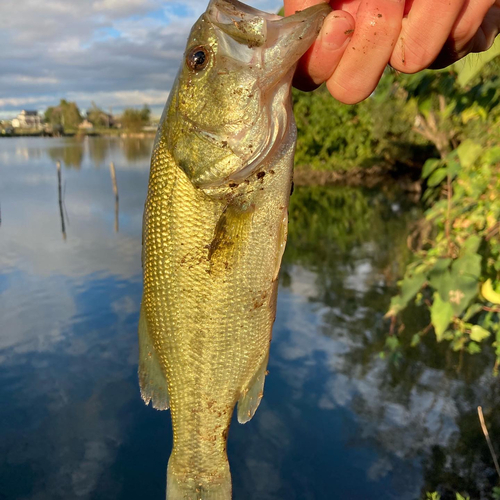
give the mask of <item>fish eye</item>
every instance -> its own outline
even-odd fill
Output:
[[[197,46],[189,50],[186,59],[186,63],[190,69],[196,72],[201,70],[205,68],[209,62],[210,54],[209,50],[205,47],[201,46]]]

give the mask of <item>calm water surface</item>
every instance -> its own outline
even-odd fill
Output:
[[[488,498],[496,476],[477,421],[476,405],[483,404],[492,435],[500,436],[500,393],[498,381],[491,377],[492,360],[484,356],[459,358],[429,338],[417,349],[409,349],[407,339],[427,322],[417,310],[406,319],[402,352],[385,360],[379,357],[390,325],[383,318],[407,257],[406,240],[410,226],[419,216],[419,210],[395,190],[364,191],[346,188],[296,188],[291,209],[290,239],[284,262],[265,397],[254,419],[244,427],[234,422],[229,437],[229,456],[233,475],[235,500],[421,499],[427,491],[439,489],[447,500],[453,491],[466,491],[474,498]],[[111,138],[64,139],[0,139],[0,499],[59,499],[163,499],[171,441],[170,414],[146,407],[140,399],[137,380],[137,325],[141,292],[141,227],[152,140]],[[111,160],[116,164],[120,207],[115,206],[109,168]],[[58,197],[56,160],[62,162],[61,206]]]

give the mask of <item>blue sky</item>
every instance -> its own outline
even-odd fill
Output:
[[[84,110],[90,107],[92,101],[104,108],[119,112],[125,107],[148,105],[159,115],[167,97],[177,71],[190,27],[206,8],[208,0],[166,1],[156,0],[0,0],[0,118],[12,118],[22,109],[36,109],[40,111],[64,98],[74,101]],[[251,6],[275,12],[279,9],[280,0],[252,0]]]

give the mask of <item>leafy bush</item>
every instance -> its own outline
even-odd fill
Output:
[[[412,301],[427,309],[430,320],[429,326],[413,337],[412,345],[418,344],[422,335],[433,329],[438,341],[448,340],[452,349],[473,354],[480,352],[482,345],[489,343],[494,347],[496,358],[494,372],[498,374],[500,365],[500,198],[500,149],[498,145],[500,80],[497,76],[487,76],[498,62],[494,60],[464,88],[460,88],[454,69],[438,73],[427,72],[422,75],[407,77],[406,84],[409,98],[417,105],[420,131],[434,141],[441,157],[429,159],[425,164],[422,172],[427,188],[423,198],[429,206],[422,221],[410,238],[414,254],[413,262],[407,267],[398,296],[394,297],[387,315],[395,320]],[[386,344],[392,351],[398,347],[398,341],[393,335]]]

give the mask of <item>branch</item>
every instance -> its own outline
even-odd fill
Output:
[[[478,405],[478,413],[481,426],[484,435],[488,445],[495,467],[497,473],[500,478],[500,468],[494,449],[489,436],[488,430],[485,423],[482,407]]]

